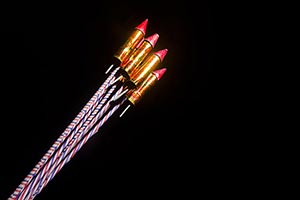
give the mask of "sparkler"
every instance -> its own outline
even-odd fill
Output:
[[[159,37],[157,33],[145,38],[146,30],[148,19],[140,23],[126,41],[117,52],[113,55],[114,61],[105,73],[106,74],[110,73],[107,78],[89,101],[42,158],[11,195],[7,200],[31,200],[35,198],[55,175],[60,171],[65,164],[69,162],[80,149],[92,136],[98,132],[100,128],[113,114],[122,104],[127,104],[127,106],[120,116],[120,118],[131,105],[136,105],[144,94],[150,88],[162,77],[166,70],[166,67],[156,71],[155,69],[163,61],[168,50],[165,49],[151,53],[155,46]]]

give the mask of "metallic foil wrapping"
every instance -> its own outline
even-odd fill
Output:
[[[143,60],[151,51],[153,48],[153,47],[149,41],[145,40],[144,40],[142,44],[140,45],[138,49],[135,50],[125,62],[121,63],[121,67],[126,71],[129,76],[130,76],[131,73]]]
[[[159,56],[153,53],[153,54],[147,57],[137,69],[133,72],[131,77],[130,78],[134,85],[139,85],[137,84],[146,77],[150,72],[156,68],[161,61]]]
[[[136,47],[144,38],[144,32],[138,29],[135,29],[135,30],[130,36],[127,40],[114,55],[121,63],[128,59],[130,55],[132,52]]]
[[[150,73],[145,79],[133,92],[128,94],[128,100],[134,105],[136,105],[144,94],[149,88],[153,86],[158,79],[156,75],[154,73]]]

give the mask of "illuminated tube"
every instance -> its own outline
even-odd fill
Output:
[[[131,73],[144,59],[151,51],[154,47],[157,42],[159,35],[158,34],[154,34],[150,36],[144,39],[144,40],[139,46],[130,56],[127,60],[121,63],[120,66],[123,70],[123,75],[127,78],[129,78]]]
[[[138,44],[140,44],[143,40],[145,35],[148,22],[148,19],[147,19],[142,22],[142,23],[138,25],[130,36],[126,41],[114,55],[114,57],[118,59],[120,62],[121,63],[125,61],[129,56],[132,52],[132,50],[136,48]]]
[[[128,105],[127,106],[120,115],[120,117],[128,110],[131,105],[135,106],[141,99],[142,97],[145,93],[147,91],[159,80],[160,80],[166,71],[166,68],[161,68],[163,69],[156,70],[149,74],[137,88],[133,90],[130,90],[126,95],[128,101]]]
[[[136,86],[152,71],[164,60],[165,55],[166,55],[168,50],[167,49],[163,49],[155,52],[148,56],[141,64],[138,68],[133,71],[132,76],[130,76],[130,81]]]

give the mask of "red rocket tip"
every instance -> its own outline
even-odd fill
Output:
[[[143,32],[145,36],[146,33],[146,30],[148,22],[148,19],[145,19],[142,23],[137,26],[136,29],[137,29]]]
[[[168,49],[165,49],[155,52],[156,55],[160,57],[161,62],[162,62],[164,58],[168,51]]]
[[[165,68],[161,68],[163,69],[156,70],[152,72],[157,78],[157,80],[160,80],[162,76],[163,76],[167,69]]]
[[[159,37],[160,36],[156,33],[144,39],[146,40],[151,44],[154,49],[155,44],[156,44]]]

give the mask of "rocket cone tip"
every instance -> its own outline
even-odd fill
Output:
[[[156,51],[155,54],[160,57],[161,63],[164,59],[164,58],[168,51],[168,49],[164,49],[162,50]]]
[[[167,69],[165,68],[161,68],[163,69],[159,69],[152,72],[157,78],[157,80],[160,80],[162,76],[163,76]]]
[[[154,48],[154,47],[156,44],[159,37],[160,36],[156,33],[144,39],[146,40],[151,44],[153,48]]]
[[[144,36],[146,33],[147,26],[148,22],[148,19],[145,19],[142,23],[137,26],[136,25],[136,29],[137,29],[143,32]]]

